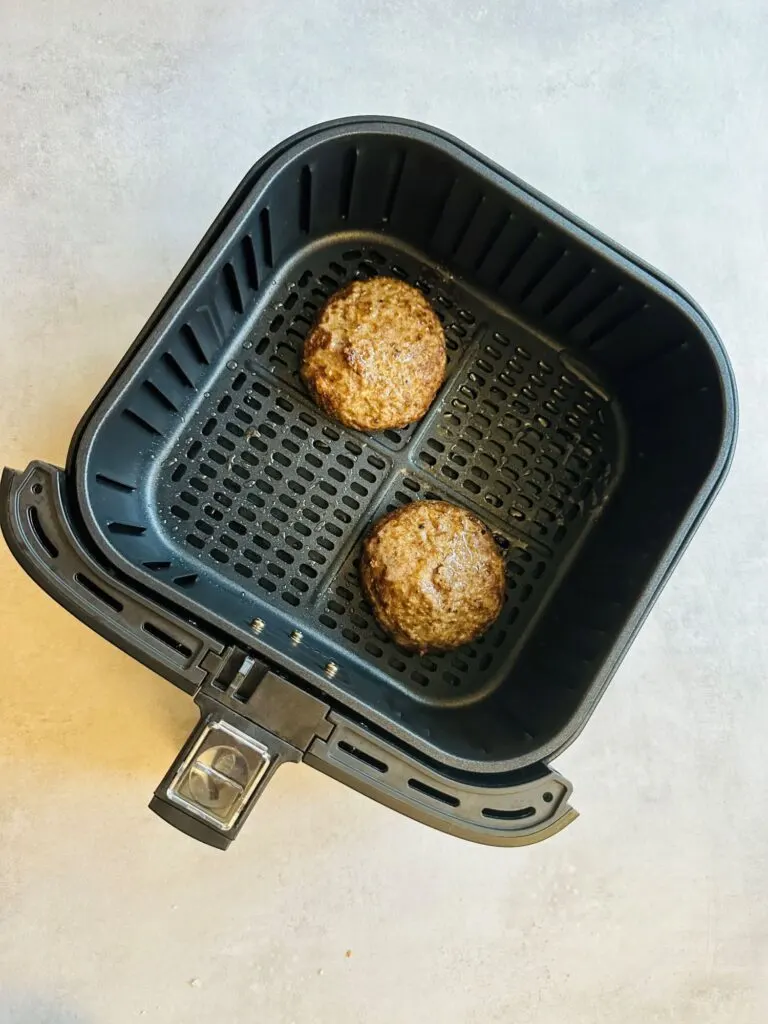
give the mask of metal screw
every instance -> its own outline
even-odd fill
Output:
[[[334,678],[338,671],[338,665],[334,662],[330,660],[325,667],[325,672],[326,676],[330,679]]]
[[[300,630],[296,629],[289,635],[294,644],[300,644],[303,638],[303,634]]]
[[[260,618],[256,618],[251,622],[250,627],[254,633],[259,634],[264,630],[265,626],[265,622]]]

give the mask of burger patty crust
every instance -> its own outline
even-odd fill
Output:
[[[419,290],[399,280],[386,277],[375,277],[367,281],[355,281],[334,294],[319,313],[318,318],[304,344],[301,369],[301,376],[314,400],[326,414],[346,425],[362,431],[378,431],[403,427],[422,418],[430,407],[445,377],[446,361],[445,337],[439,319],[427,300]]]
[[[390,513],[374,524],[364,541],[361,562],[361,580],[364,591],[382,628],[402,647],[422,653],[451,649],[476,639],[495,621],[503,605],[505,589],[505,565],[497,544],[486,525],[473,513],[444,501],[415,501]]]

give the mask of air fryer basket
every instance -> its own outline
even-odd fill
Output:
[[[140,594],[164,620],[145,619],[128,648],[146,660],[148,647],[176,653],[175,674],[195,668],[203,721],[158,791],[154,807],[172,822],[219,846],[236,832],[255,796],[281,759],[300,757],[422,820],[487,842],[537,839],[570,820],[569,785],[545,766],[579,731],[726,471],[735,435],[735,392],[726,357],[710,324],[675,286],[457,142],[430,129],[401,121],[360,119],[321,126],[285,143],[255,168],[84,419],[73,441],[65,483],[40,466],[5,482],[4,529],[21,562],[55,533],[92,552],[89,570],[68,572],[81,601],[112,596],[112,613]],[[423,657],[401,651],[379,630],[361,594],[357,574],[360,540],[373,520],[397,505],[424,496],[446,498],[479,512],[507,554],[508,596],[500,619],[484,637],[459,651]],[[449,351],[448,379],[424,422],[369,437],[329,421],[310,401],[297,374],[303,340],[319,307],[343,283],[385,272],[422,288],[444,323]],[[189,626],[220,641],[206,651],[187,642]],[[218,786],[221,815],[205,802]]]

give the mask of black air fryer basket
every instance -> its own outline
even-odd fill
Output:
[[[736,401],[733,378],[720,341],[702,312],[670,281],[459,142],[423,125],[396,120],[359,118],[322,125],[286,141],[257,164],[241,185],[77,428],[65,472],[37,462],[22,473],[6,470],[2,482],[3,531],[17,559],[40,585],[87,624],[194,696],[202,719],[151,801],[158,815],[197,838],[224,849],[236,835],[260,791],[282,760],[301,760],[425,823],[477,841],[512,846],[544,838],[572,821],[571,786],[548,765],[579,733],[725,475],[735,442]],[[371,523],[386,511],[417,498],[444,498],[477,511],[493,530],[507,558],[508,594],[500,619],[482,639],[453,652],[421,656],[400,650],[377,628],[357,579],[360,540]],[[380,274],[394,275],[421,288],[444,323],[449,353],[448,378],[425,420],[404,430],[364,436],[327,419],[309,399],[297,373],[303,341],[321,304],[343,283]]]

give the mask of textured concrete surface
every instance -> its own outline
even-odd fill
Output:
[[[36,456],[60,463],[77,419],[237,181],[265,148],[308,123],[356,111],[394,113],[433,122],[468,141],[666,270],[702,302],[726,340],[742,390],[741,443],[730,479],[581,739],[557,764],[574,782],[580,820],[551,842],[519,852],[475,847],[422,828],[303,768],[282,770],[232,851],[224,856],[196,845],[153,817],[144,805],[194,719],[189,700],[77,623],[33,585],[0,547],[0,740],[0,1023],[117,1024],[142,1017],[153,1021],[384,1022],[428,1019],[454,1024],[475,1022],[757,1024],[768,1017],[767,665],[768,545],[766,539],[768,174],[768,16],[761,0],[490,2],[223,2],[97,4],[86,0],[2,0],[0,21],[0,462],[20,466]]]

